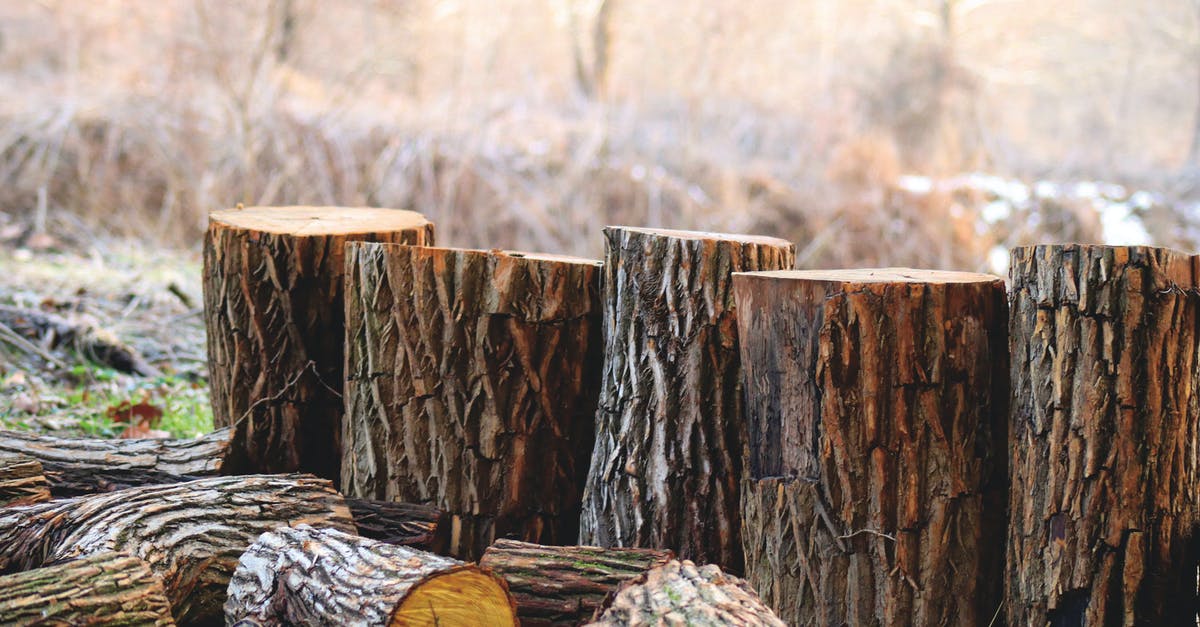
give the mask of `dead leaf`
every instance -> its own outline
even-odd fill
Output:
[[[147,438],[154,439],[167,439],[171,437],[170,433],[166,431],[146,428],[139,424],[128,426],[117,436],[122,439],[143,439]]]
[[[157,427],[163,415],[163,409],[145,401],[134,404],[127,400],[117,405],[111,406],[106,410],[106,414],[113,422],[129,424],[131,429],[136,428],[144,430],[151,430]]]

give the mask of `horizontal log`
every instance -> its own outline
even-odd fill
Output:
[[[44,625],[143,625],[175,626],[161,579],[140,558],[109,552],[101,552],[80,559],[0,577],[0,622],[9,626]]]
[[[697,566],[690,561],[674,560],[650,570],[640,577],[625,583],[617,594],[607,603],[602,615],[592,625],[608,627],[646,627],[662,625],[685,625],[697,627],[758,626],[783,627],[787,626],[761,600],[745,580],[726,574],[716,565]]]
[[[22,455],[7,455],[0,455],[0,507],[33,504],[51,499],[49,485],[44,476],[41,462]]]
[[[450,533],[450,516],[444,511],[429,505],[347,498],[346,501],[360,536],[391,544],[407,546],[436,553],[443,554],[448,550]]]

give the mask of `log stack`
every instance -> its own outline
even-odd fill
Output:
[[[347,373],[342,485],[347,494],[358,497],[430,504],[452,514],[450,554],[475,560],[497,536],[555,545],[574,541],[578,533],[579,499],[591,447],[599,364],[599,262],[575,258],[507,252],[356,243],[348,246],[346,317]]]
[[[1006,307],[1004,281],[990,275],[898,269],[748,273],[734,276],[747,398],[749,466],[742,507],[747,577],[769,606],[792,625],[898,625],[988,624],[1000,609],[1003,560],[1007,386]]]
[[[100,552],[91,555],[46,567],[0,577],[0,622],[6,625],[151,625],[162,627],[175,625],[161,579],[139,558],[112,552]]]
[[[215,425],[234,427],[234,456],[230,461],[230,472],[309,472],[337,482],[343,375],[343,281],[345,244],[354,240],[432,245],[434,226],[417,213],[386,209],[323,207],[255,207],[212,212],[204,244],[204,291],[211,393]]]

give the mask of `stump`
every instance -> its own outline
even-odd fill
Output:
[[[794,261],[794,245],[774,238],[620,227],[605,228],[606,250],[604,273],[604,365],[595,444],[584,500],[580,543],[588,545],[667,548],[698,562],[716,562],[738,573],[741,569],[739,496],[744,440],[736,316],[731,277],[732,272],[791,268]]]
[[[1002,596],[1007,396],[1006,302],[1004,281],[991,275],[899,269],[751,273],[734,275],[747,399],[749,465],[742,510],[747,579],[782,619],[793,625],[987,625],[997,614]]]
[[[1197,379],[1198,299],[1193,257],[1161,248],[1049,245],[1013,249],[1010,335],[1012,363],[1010,526],[1005,599],[1010,624],[1193,625],[1196,613],[1197,531]]]
[[[345,243],[355,241],[432,244],[434,226],[417,213],[384,209],[323,207],[261,207],[212,212],[204,245],[204,292],[212,407],[216,426],[234,426],[234,453],[229,471],[235,473],[304,471],[337,481],[343,374],[343,280]]]
[[[51,498],[49,484],[44,477],[41,463],[29,457],[5,454],[0,456],[0,507],[27,505],[46,501]]]
[[[373,244],[348,245],[346,415],[343,451],[343,489],[352,496],[430,504],[452,515],[451,555],[465,559],[476,559],[497,536],[551,544],[570,542],[577,536],[580,493],[591,447],[599,368],[598,262],[557,256]]]
[[[609,627],[655,627],[661,625],[685,625],[698,627],[759,626],[786,627],[784,623],[763,603],[746,581],[724,573],[715,565],[697,566],[691,562],[672,560],[625,584],[617,595],[607,604],[602,616],[591,625]]]
[[[162,580],[176,620],[181,624],[203,623],[219,617],[229,578],[239,557],[260,534],[288,525],[313,524],[351,532],[355,530],[345,503],[328,481],[308,476],[250,476],[212,478],[165,486],[148,486],[0,510],[0,572],[15,572],[104,551],[112,551],[140,557]]]
[[[335,531],[303,525],[263,534],[243,555],[231,580],[224,614],[229,625],[244,619],[260,625],[437,625],[443,627],[485,625],[517,625],[515,609],[502,579],[474,565],[408,548],[385,544]]]
[[[520,622],[525,627],[580,625],[590,621],[605,601],[623,583],[638,577],[650,569],[666,564],[673,557],[670,551],[651,549],[623,548],[607,549],[581,546],[561,547],[547,546],[508,540],[499,540],[487,549],[479,563],[505,580],[515,601]]]
[[[136,625],[175,626],[160,577],[152,573],[144,561],[135,557],[109,552],[102,552],[79,559],[15,574],[0,576],[0,620],[6,625]]]

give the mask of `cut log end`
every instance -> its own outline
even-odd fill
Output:
[[[283,207],[251,207],[210,212],[210,224],[244,230],[294,236],[343,236],[424,228],[432,224],[420,213],[397,209],[357,207],[302,206],[287,206]]]
[[[465,566],[459,569],[434,575],[413,589],[396,609],[389,622],[392,626],[438,626],[443,627],[481,625],[516,625],[514,610],[509,596],[503,584],[494,576],[473,566]]]
[[[733,234],[713,232],[681,230],[646,227],[608,226],[605,231],[619,231],[670,238],[684,240],[712,241],[717,242],[730,242],[792,248],[793,244],[786,240],[768,236],[741,234]]]

